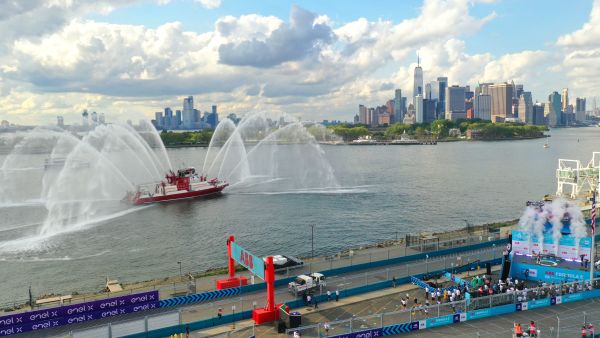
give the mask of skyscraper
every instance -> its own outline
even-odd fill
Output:
[[[182,114],[181,110],[176,110],[175,119],[174,128],[180,128],[182,124]]]
[[[548,99],[548,103],[544,112],[545,115],[548,121],[549,126],[556,127],[554,126],[562,125],[561,96],[558,92],[555,91],[549,95]]]
[[[423,123],[424,121],[424,114],[423,99],[423,95],[419,94],[415,96],[415,105],[414,103],[415,109],[415,122],[418,123]]]
[[[394,104],[394,118],[392,122],[401,122],[403,117],[402,100],[401,89],[396,89],[395,91]]]
[[[454,85],[446,88],[446,92],[445,99],[446,97],[445,118],[448,120],[456,121],[457,119],[466,118],[465,93],[465,87]]]
[[[542,103],[537,102],[533,105],[533,109],[534,123],[536,125],[546,125],[546,119],[544,116],[544,104]]]
[[[163,113],[159,111],[160,112],[155,112],[155,117],[154,121],[155,121],[154,125],[156,129],[162,129],[164,125],[163,120]]]
[[[194,97],[190,96],[188,98],[184,98],[183,103],[183,110],[182,114],[183,120],[183,129],[192,129],[193,127],[194,120],[195,116],[194,111],[194,105],[193,98]]]
[[[206,124],[207,122],[210,126],[213,129],[217,127],[219,121],[218,116],[217,107],[216,105],[212,105],[212,109],[210,114],[206,117]]]
[[[432,100],[432,87],[431,83],[427,83],[425,86],[425,92],[424,99]]]
[[[421,67],[420,66],[420,60],[418,56],[418,65],[415,67],[414,72],[413,91],[412,95],[413,99],[412,98],[413,105],[415,102],[415,97],[420,94],[422,96],[424,95],[423,90],[423,71]]]
[[[477,96],[481,94],[489,95],[489,87],[494,84],[492,83],[478,83],[478,84],[475,89],[474,95]]]
[[[493,122],[501,122],[508,117],[511,117],[512,111],[513,85],[507,83],[498,84],[490,85],[488,89],[490,93],[492,101],[492,105],[491,118]]]
[[[166,129],[170,129],[175,128],[173,125],[173,112],[171,108],[167,107],[165,108],[164,109],[164,128]]]
[[[576,100],[575,112],[576,116],[576,121],[581,122],[585,121],[586,119],[586,100],[585,98],[581,98],[577,97]]]
[[[562,91],[561,100],[561,110],[564,112],[566,112],[568,108],[569,104],[569,99],[568,88],[564,88]]]
[[[360,106],[359,104],[359,114],[358,112],[359,119],[359,123],[364,124],[368,124],[368,118],[367,107],[361,104]]]
[[[473,98],[474,118],[478,118],[484,120],[491,120],[491,96],[487,94],[479,94]]]
[[[448,78],[446,77],[439,77],[437,78],[438,88],[439,98],[437,108],[437,118],[444,118],[444,117],[446,110],[445,111],[446,105],[446,90],[448,83]]]
[[[518,107],[519,115],[519,120],[526,124],[534,124],[533,107],[532,97],[531,92],[525,92],[524,90],[519,98],[519,109]]]

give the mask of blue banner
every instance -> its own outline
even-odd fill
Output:
[[[426,327],[429,328],[446,325],[453,324],[454,322],[454,315],[449,315],[432,318],[430,318],[426,320]]]
[[[528,310],[531,310],[537,308],[549,306],[551,302],[549,298],[545,298],[547,299],[532,300],[528,302]]]
[[[26,312],[0,317],[0,327],[42,321],[91,312],[119,308],[126,306],[151,302],[158,302],[159,298],[158,291],[146,292],[111,298],[58,307]]]
[[[330,338],[365,338],[382,337],[383,335],[382,328],[375,328],[377,329],[372,329],[345,334],[333,336],[330,336]]]
[[[236,242],[232,242],[231,245],[232,254],[232,258],[237,262],[249,270],[254,274],[264,280],[265,278],[265,265],[264,261],[260,258],[252,254],[240,246]]]
[[[58,318],[54,318],[40,321],[23,323],[11,326],[0,328],[0,336],[5,336],[39,330],[53,328],[61,326],[73,324],[127,314],[159,308],[159,301],[150,301],[152,302],[134,304],[122,307],[109,308],[92,312],[74,313]]]

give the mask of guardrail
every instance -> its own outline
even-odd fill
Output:
[[[600,297],[600,279],[594,279],[593,288],[571,293],[567,291],[572,287],[576,289],[582,283],[574,282],[529,289],[525,295],[520,291],[468,299],[436,305],[416,307],[402,311],[388,312],[361,317],[357,317],[326,323],[320,323],[288,330],[285,332],[289,336],[296,332],[300,333],[303,338],[310,337],[321,337],[321,333],[326,333],[330,338],[343,337],[353,337],[360,332],[366,336],[381,336],[394,335],[472,320],[521,311],[529,310],[571,302]],[[432,314],[432,317],[428,317],[427,313]]]

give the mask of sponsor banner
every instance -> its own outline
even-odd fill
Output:
[[[562,303],[566,303],[576,301],[582,300],[583,298],[583,293],[576,293],[572,294],[565,294],[561,296],[562,298]]]
[[[528,254],[536,254],[540,252],[544,254],[555,254],[559,257],[566,259],[577,260],[581,259],[579,255],[585,255],[586,259],[590,257],[591,249],[591,237],[586,237],[579,239],[579,245],[576,237],[569,235],[563,235],[559,240],[558,245],[554,240],[552,233],[544,233],[543,238],[518,230],[512,230],[512,244],[514,253],[523,255]]]
[[[371,329],[362,331],[339,335],[333,336],[329,336],[332,338],[365,338],[382,337],[383,335],[382,328],[377,328],[375,329]]]
[[[529,309],[528,304],[528,302],[522,302],[521,305],[521,311],[525,311]]]
[[[432,318],[430,318],[426,320],[426,327],[429,328],[446,325],[453,324],[454,322],[454,315],[447,315],[445,316],[438,317]]]
[[[476,310],[467,312],[466,320],[471,320],[493,316],[509,313],[515,312],[515,304],[508,304],[496,307]],[[516,304],[519,305],[521,304]]]
[[[556,300],[555,304],[557,305],[562,304],[562,296],[556,296]]]
[[[237,244],[236,242],[231,242],[231,251],[232,257],[235,261],[249,270],[257,276],[264,280],[265,278],[265,266],[264,262],[261,258],[256,256],[252,254],[248,251]]]
[[[513,278],[543,281],[549,283],[555,282],[556,283],[561,283],[566,281],[589,280],[589,272],[578,270],[565,269],[556,267],[548,267],[540,265],[525,264],[514,261],[511,267],[511,273]],[[525,271],[529,270],[529,273],[526,278]]]
[[[420,326],[420,322],[418,321],[416,321],[411,323],[411,330],[414,331],[419,330]]]
[[[94,320],[143,311],[159,308],[159,301],[153,301],[153,302],[130,305],[118,308],[110,308],[93,312],[77,313],[63,317],[41,321],[31,322],[0,328],[0,336],[4,336],[46,329]]]
[[[146,292],[88,302],[69,305],[41,310],[27,312],[6,316],[0,317],[0,327],[43,321],[70,316],[124,307],[132,305],[140,304],[157,301],[160,299],[157,291]]]
[[[542,299],[529,301],[528,304],[528,308],[529,310],[538,308],[543,307],[549,306],[551,304],[551,300],[547,298],[548,299]]]

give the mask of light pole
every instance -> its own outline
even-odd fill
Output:
[[[427,275],[429,271],[428,270],[428,260],[429,256],[430,255],[426,254],[426,273]]]
[[[236,306],[234,305],[232,305],[231,310],[232,308],[233,322],[233,329],[235,329],[235,312]]]
[[[179,266],[180,278],[180,280],[182,276],[182,272],[181,261],[178,261],[177,263]]]

